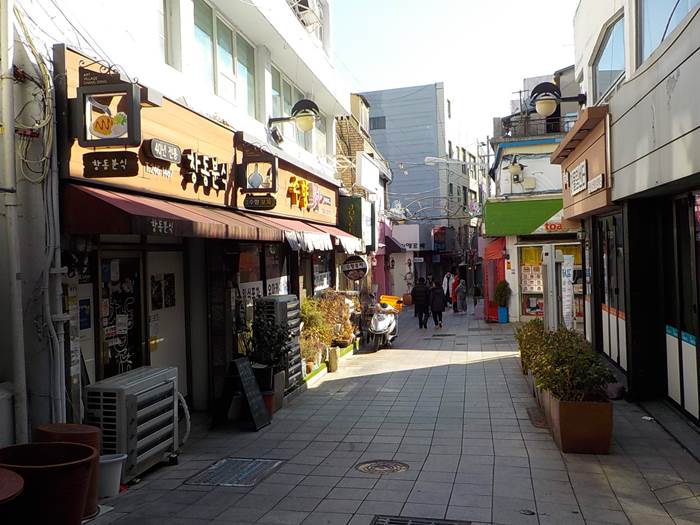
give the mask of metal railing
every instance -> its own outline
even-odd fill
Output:
[[[501,137],[514,137],[539,136],[553,134],[565,134],[571,129],[576,121],[577,115],[570,115],[562,117],[548,118],[533,117],[533,114],[528,115],[514,116],[508,119],[502,119]]]

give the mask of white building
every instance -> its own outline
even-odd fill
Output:
[[[206,144],[220,143],[218,161],[235,164],[233,132],[241,132],[247,141],[264,150],[268,145],[285,164],[308,175],[310,199],[324,211],[315,218],[334,229],[337,194],[340,183],[335,172],[335,117],[349,113],[349,93],[339,81],[331,57],[332,6],[330,0],[289,1],[281,0],[166,0],[80,1],[22,0],[15,2],[14,36],[5,41],[15,45],[9,60],[38,81],[22,78],[14,85],[16,127],[27,132],[39,128],[40,140],[19,138],[8,148],[18,148],[23,159],[52,159],[53,150],[42,149],[42,141],[58,116],[53,114],[49,123],[42,122],[42,103],[65,78],[52,78],[53,45],[62,44],[84,57],[82,65],[96,69],[95,62],[167,97],[168,111],[181,111],[190,121],[215,128],[220,138],[196,137]],[[52,162],[17,160],[17,192],[7,197],[8,210],[18,201],[19,228],[0,234],[3,249],[18,245],[18,259],[1,258],[0,293],[11,298],[1,305],[0,342],[6,351],[0,352],[0,381],[14,382],[18,441],[27,439],[27,426],[64,418],[66,389],[79,399],[79,383],[63,385],[63,330],[61,282],[63,272],[55,255],[77,247],[58,224],[58,174],[54,156]],[[157,321],[143,305],[144,345],[158,345],[158,333],[169,324],[180,333],[179,358],[181,391],[186,388],[195,408],[211,407],[213,386],[209,384],[206,339],[207,308],[203,302],[207,284],[203,239],[185,239],[158,240],[181,247],[174,291],[188,295],[192,311],[177,318]],[[274,140],[267,125],[270,117],[289,117],[295,102],[308,98],[317,104],[321,114],[311,131],[302,132],[290,122],[279,125],[283,140]],[[304,256],[296,273],[307,288],[321,273],[331,275],[331,257]],[[258,288],[293,289],[297,284],[290,276],[295,264],[287,262],[255,281]],[[255,269],[281,261],[279,238],[277,245],[259,243],[253,250],[266,264],[253,257],[249,264]],[[93,354],[85,359],[89,377],[94,380],[95,359],[99,360],[100,344],[96,336],[87,343]],[[130,251],[148,238],[133,236],[109,237],[110,243],[122,242]],[[89,312],[99,311],[90,291],[74,299]],[[71,381],[80,376],[81,361],[75,358],[70,364]],[[11,89],[13,71],[7,67],[1,90]],[[192,128],[182,148],[199,147]],[[141,260],[157,266],[159,259],[143,252]],[[10,428],[6,412],[0,410],[0,426]],[[277,201],[292,198],[285,183]],[[54,146],[60,150],[68,137],[58,134]],[[144,298],[149,292],[148,273],[143,273]],[[43,80],[38,62],[48,66],[48,78]],[[155,136],[173,134],[166,123]],[[44,174],[29,172],[28,166],[47,168]],[[155,355],[151,346],[152,364],[167,364]],[[24,403],[25,367],[29,411]],[[49,86],[48,96],[37,87],[42,84]],[[93,243],[79,244],[85,250],[103,241]],[[254,223],[251,228],[272,227]],[[317,236],[331,238],[315,229]],[[0,35],[8,37],[4,26]]]

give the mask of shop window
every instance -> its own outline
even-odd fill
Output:
[[[650,55],[684,19],[693,8],[699,4],[700,0],[641,0],[638,10],[640,17],[639,23],[640,41],[640,62],[645,61]]]
[[[239,253],[238,284],[241,297],[243,297],[247,305],[252,305],[255,298],[263,296],[263,286],[261,273],[259,245],[255,244],[241,244]]]
[[[256,114],[255,85],[255,66],[254,49],[239,33],[236,38],[237,50],[237,66],[236,70],[240,84],[238,100],[242,108],[246,110],[249,116],[255,118]]]
[[[333,257],[332,252],[322,252],[318,253],[314,253],[312,257],[313,280],[314,286],[314,293],[319,292],[325,289],[332,287],[333,261]]]
[[[618,80],[624,75],[625,67],[624,36],[624,18],[619,18],[612,26],[608,28],[606,36],[600,51],[593,65],[595,102],[599,101]]]
[[[266,244],[264,249],[265,259],[266,281],[266,295],[284,295],[289,294],[289,281],[287,255],[286,249],[283,244]]]
[[[527,246],[519,248],[520,277],[521,281],[520,292],[521,310],[523,315],[540,317],[544,315],[544,286],[541,263],[542,257],[542,246]]]

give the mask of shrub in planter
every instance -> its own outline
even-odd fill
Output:
[[[503,280],[497,283],[494,293],[494,300],[498,307],[498,317],[499,323],[508,323],[508,307],[511,295],[511,290],[507,281]]]
[[[262,304],[254,303],[254,317],[252,325],[252,351],[249,359],[263,367],[254,368],[261,390],[273,390],[275,386],[273,380],[274,374],[286,369],[287,349],[290,338],[289,329],[274,322],[274,320],[265,314]]]
[[[611,372],[581,335],[571,330],[560,329],[556,331],[543,333],[541,350],[533,355],[530,361],[530,366],[536,379],[538,388],[549,393],[540,399],[548,404],[544,408],[552,433],[557,444],[563,452],[589,453],[602,454],[608,453],[612,434],[612,405],[606,397],[607,383],[613,380]]]
[[[531,367],[530,363],[534,355],[541,350],[543,343],[543,339],[545,332],[543,319],[535,319],[528,322],[516,329],[515,336],[520,353],[521,363],[521,367],[524,374],[528,372]]]

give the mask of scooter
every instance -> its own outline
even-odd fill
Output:
[[[380,302],[376,307],[371,319],[369,329],[371,348],[375,352],[381,348],[389,346],[398,335],[398,310],[388,303]]]

